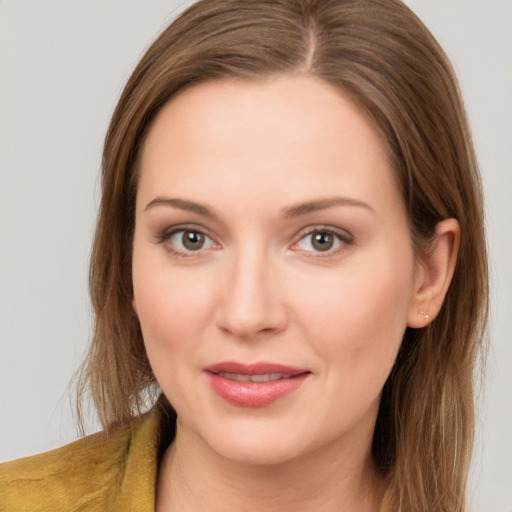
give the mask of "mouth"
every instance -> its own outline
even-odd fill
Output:
[[[289,394],[298,389],[311,372],[305,369],[269,363],[244,364],[232,362],[224,362],[203,368],[208,377],[213,391],[224,400],[234,405],[244,407],[264,407]]]
[[[234,380],[240,382],[253,382],[258,383],[267,382],[271,382],[284,379],[288,379],[294,377],[292,374],[283,374],[275,373],[257,374],[251,375],[232,373],[220,372],[216,374],[222,377],[230,380]]]

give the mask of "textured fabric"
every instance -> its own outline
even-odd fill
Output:
[[[153,512],[156,477],[160,444],[161,413],[157,407],[128,429],[119,430],[109,437],[102,433],[94,434],[60,448],[38,455],[0,464],[0,512]]]

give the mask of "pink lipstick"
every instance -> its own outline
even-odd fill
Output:
[[[299,387],[310,373],[308,370],[271,363],[244,364],[233,362],[223,362],[205,367],[204,370],[208,376],[213,390],[222,398],[235,405],[246,407],[262,407],[270,404],[281,397],[290,393]]]

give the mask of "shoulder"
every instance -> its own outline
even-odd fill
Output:
[[[105,504],[105,488],[112,487],[118,477],[120,463],[129,443],[130,431],[127,430],[109,437],[102,433],[92,435],[58,449],[37,455],[20,459],[0,465],[0,510],[24,511],[47,510],[70,510],[80,509],[80,501],[85,500],[100,511]]]
[[[139,421],[132,427],[121,429],[109,436],[103,433],[94,434],[52,451],[0,464],[0,511],[20,512],[55,511],[95,511],[118,510],[116,503],[120,500],[127,476],[133,479],[133,460],[146,466],[140,469],[141,485],[146,485],[145,490],[149,489],[154,481],[156,466],[156,453],[157,419],[149,415],[146,419]],[[147,473],[144,479],[144,469]]]

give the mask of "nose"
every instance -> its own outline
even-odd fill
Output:
[[[288,318],[283,296],[279,269],[269,256],[262,250],[247,248],[243,253],[233,256],[232,260],[226,263],[225,271],[222,276],[222,281],[216,317],[219,328],[237,338],[248,340],[269,336],[283,331],[286,327]]]

